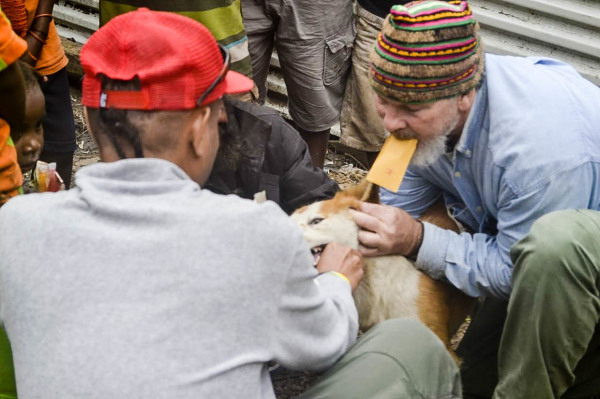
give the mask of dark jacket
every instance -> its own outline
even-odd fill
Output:
[[[365,9],[371,13],[381,18],[385,18],[390,12],[391,7],[394,5],[404,5],[408,3],[413,0],[358,0],[358,3]]]
[[[265,190],[267,199],[278,203],[285,212],[290,213],[302,206],[320,200],[332,197],[339,189],[337,183],[329,178],[323,170],[313,167],[306,143],[302,139],[297,131],[272,109],[232,99],[226,99],[227,124],[219,126],[221,143],[214,168],[205,187],[214,192],[224,194],[235,194],[244,198],[253,199],[255,194]]]

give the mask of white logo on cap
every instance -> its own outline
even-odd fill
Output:
[[[105,92],[101,92],[100,97],[100,107],[104,108],[106,107],[107,99],[107,94]]]

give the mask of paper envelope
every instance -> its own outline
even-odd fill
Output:
[[[416,149],[418,140],[414,139],[406,140],[400,140],[391,135],[385,141],[379,154],[367,175],[366,179],[372,183],[385,188],[395,193],[399,188],[410,161]]]

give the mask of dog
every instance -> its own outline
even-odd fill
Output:
[[[450,340],[474,307],[476,299],[468,296],[449,283],[436,280],[416,269],[412,261],[401,255],[384,256],[363,258],[365,266],[364,277],[353,294],[358,311],[360,330],[365,331],[381,321],[392,318],[408,317],[420,320],[439,337],[457,361],[459,361],[451,348]],[[348,210],[358,209],[362,201],[378,203],[378,187],[365,180],[356,186],[336,194],[334,198],[317,202],[296,210],[290,217],[301,227],[305,239],[316,256],[331,241],[356,249],[359,245],[358,236],[359,229]],[[447,229],[458,231],[458,226],[449,216],[443,203],[438,203],[430,208],[421,219]]]

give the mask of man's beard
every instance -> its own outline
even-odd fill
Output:
[[[425,142],[423,141],[419,141],[415,152],[410,162],[413,165],[421,167],[428,166],[432,164],[447,152],[447,142],[459,123],[460,118],[457,115],[455,119],[451,121],[443,131],[432,139]]]
[[[415,152],[410,162],[413,165],[422,167],[431,165],[441,156],[446,152],[446,144],[449,133],[445,132],[443,135],[437,136],[427,142],[419,141]]]

